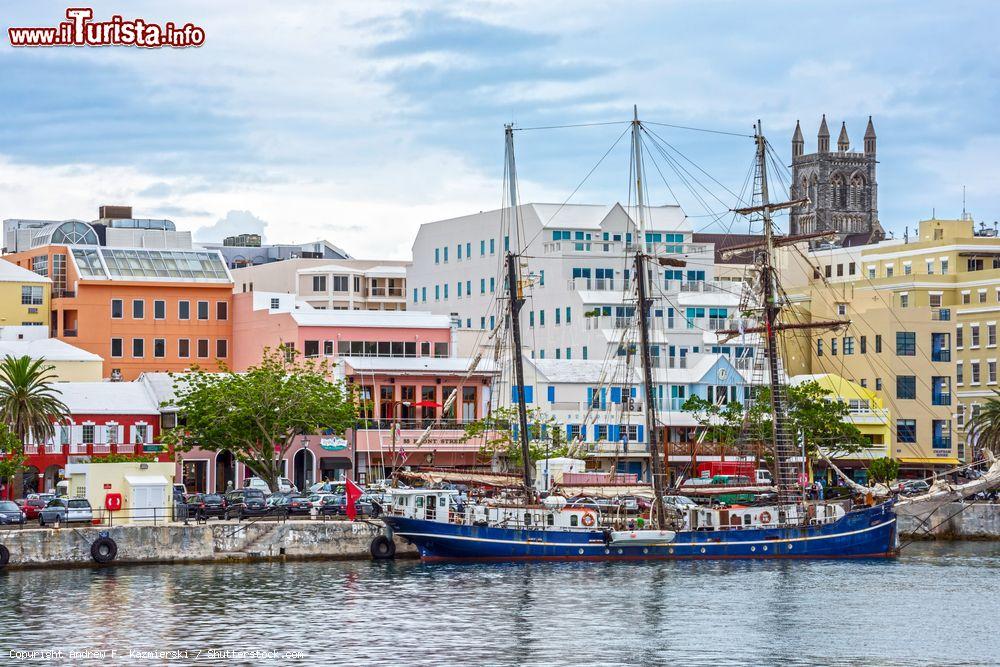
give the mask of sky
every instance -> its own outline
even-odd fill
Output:
[[[312,2],[147,2],[92,2],[97,20],[116,14],[158,22],[193,23],[205,29],[205,46],[189,49],[87,48],[15,49],[0,41],[0,218],[95,219],[100,204],[131,204],[137,217],[167,217],[205,242],[238,232],[260,232],[271,242],[328,240],[360,258],[407,259],[419,224],[501,206],[505,122],[522,128],[628,121],[634,104],[653,130],[704,187],[688,188],[666,160],[647,178],[649,203],[681,203],[698,229],[740,232],[746,229],[710,227],[743,183],[754,150],[750,138],[667,127],[677,125],[748,135],[757,118],[785,165],[790,161],[790,136],[799,118],[811,153],[821,115],[826,113],[834,143],[842,120],[858,148],[870,114],[878,134],[879,209],[882,226],[898,235],[924,218],[960,216],[965,185],[968,211],[991,224],[1000,214],[1000,47],[994,30],[1000,23],[1000,3],[907,1],[815,3],[784,1],[542,2],[523,0]],[[627,199],[629,159],[620,124],[516,132],[515,139],[521,200],[609,204]],[[0,0],[4,26],[53,26],[64,18],[65,4]]]

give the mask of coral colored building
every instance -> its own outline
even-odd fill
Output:
[[[62,382],[54,386],[60,393],[59,398],[69,407],[70,419],[57,425],[54,438],[42,443],[30,442],[24,446],[27,459],[24,480],[25,494],[37,491],[53,491],[67,463],[99,462],[102,456],[113,454],[129,455],[155,452],[160,461],[172,460],[172,455],[156,444],[160,431],[159,407],[152,393],[140,382]]]
[[[145,371],[181,371],[195,364],[213,368],[218,360],[229,361],[231,355],[232,327],[231,311],[232,279],[217,251],[183,249],[173,250],[87,246],[46,245],[8,255],[5,259],[52,279],[51,335],[104,358],[103,376],[132,380]]]

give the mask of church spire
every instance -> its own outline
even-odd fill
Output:
[[[849,151],[850,147],[850,142],[848,134],[846,128],[846,122],[842,122],[842,127],[839,135],[838,142],[838,151],[843,152]]]
[[[817,149],[819,153],[824,153],[829,152],[829,143],[830,135],[825,116],[825,113],[823,115],[819,131],[817,136],[818,140],[818,145]]]
[[[870,115],[864,137],[864,153],[867,155],[875,155],[876,151],[876,135],[871,116]]]
[[[800,156],[804,153],[804,140],[799,121],[797,119],[795,130],[792,139],[792,158]]]

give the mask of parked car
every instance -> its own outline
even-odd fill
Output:
[[[286,506],[289,515],[298,516],[309,515],[313,506],[310,500],[306,496],[299,494],[294,494],[289,496]]]
[[[333,501],[337,501],[341,494],[329,493],[315,493],[309,496],[309,500],[313,507],[319,510],[328,502]]]
[[[226,495],[225,500],[226,506],[223,513],[223,518],[227,519],[236,518],[240,520],[250,516],[261,516],[267,514],[269,509],[266,504],[264,493],[257,488],[245,488],[240,490],[232,491]]]
[[[0,525],[9,525],[18,524],[23,525],[26,520],[26,515],[18,504],[12,501],[0,501]]]
[[[319,482],[314,484],[309,487],[309,491],[314,494],[319,493],[338,493],[343,494],[345,491],[345,482],[332,482],[326,481],[324,482]]]
[[[25,514],[27,520],[38,520],[40,510],[46,506],[46,501],[37,495],[31,496],[27,498],[16,501],[17,503]]]
[[[329,499],[320,509],[320,513],[325,516],[346,516],[347,512],[347,499],[346,495],[337,494]],[[356,501],[355,506],[358,516],[376,517],[380,512],[380,510],[371,497],[365,494]]]
[[[208,494],[196,493],[188,496],[186,501],[189,507],[189,515],[195,517],[200,515],[206,517],[217,517],[221,518],[224,516],[226,507],[226,499],[224,495],[220,494]]]
[[[39,522],[42,526],[58,522],[64,523],[75,522],[90,523],[93,519],[93,511],[88,500],[81,498],[54,498],[39,512]]]
[[[917,479],[919,480],[906,480],[900,483],[899,492],[903,495],[916,495],[925,493],[929,491],[930,486],[926,481]]]
[[[255,489],[260,491],[265,495],[270,495],[272,492],[268,484],[262,479],[258,477],[251,477],[244,480],[243,489]]]

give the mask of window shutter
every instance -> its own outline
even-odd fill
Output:
[[[131,444],[135,443],[136,439],[136,429],[134,425],[130,425],[129,429],[129,437],[128,442]]]
[[[102,425],[95,425],[94,430],[94,438],[95,444],[104,444],[108,441],[105,434],[106,432],[106,427]]]
[[[72,428],[72,434],[71,443],[75,444],[82,443],[83,439],[83,427],[75,424]]]
[[[587,402],[588,408],[593,405],[593,401],[594,391],[593,387],[587,387]]]
[[[586,424],[581,424],[579,429],[580,439],[584,441],[586,440],[586,434],[587,428]]]
[[[621,393],[621,387],[611,387],[611,403],[620,403],[622,398]]]
[[[123,425],[119,425],[118,427],[117,425],[118,435],[118,443],[120,444],[124,442],[124,427]]]
[[[637,441],[640,442],[644,442],[644,427],[641,425],[638,426],[637,437]]]

